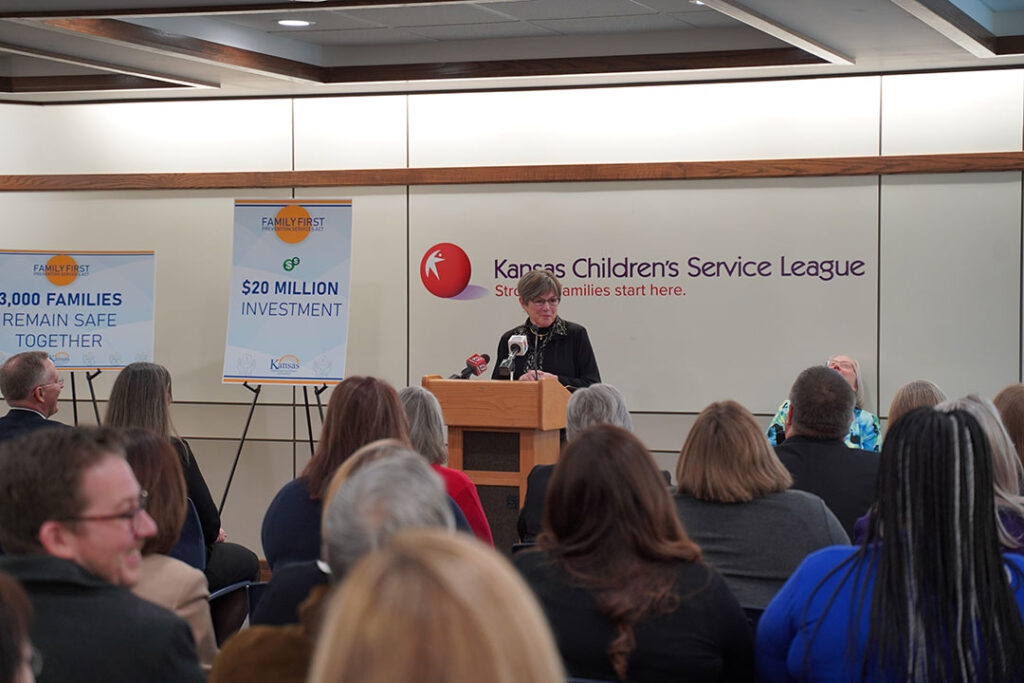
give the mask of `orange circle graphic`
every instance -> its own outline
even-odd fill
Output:
[[[53,284],[57,286],[66,286],[70,284],[77,278],[78,272],[78,267],[76,261],[68,255],[58,254],[49,259],[46,265],[46,277]]]
[[[308,237],[312,223],[310,216],[304,207],[297,205],[287,205],[276,214],[275,221],[275,234],[283,241],[290,244],[299,243]]]

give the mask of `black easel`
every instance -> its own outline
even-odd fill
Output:
[[[90,400],[92,404],[97,425],[101,425],[101,423],[93,381],[103,370],[97,369],[93,372],[87,372],[85,373],[90,393]],[[77,390],[75,379],[75,374],[72,370],[70,374],[72,398],[73,420],[75,426],[79,426]]]
[[[221,500],[218,511],[222,515],[228,493],[234,476],[256,405],[262,386],[258,385],[254,388],[247,382],[243,382],[243,386],[253,393],[253,397],[249,412],[239,443],[231,470]]]
[[[251,386],[248,382],[243,382],[243,386],[254,394],[249,412],[239,443],[234,460],[219,507],[219,513],[222,514],[226,501],[247,435],[262,386],[262,385]],[[314,439],[308,392],[308,388],[304,384],[303,391],[308,437],[311,456],[314,452]],[[329,387],[325,383],[322,387],[314,390],[322,423],[323,419],[323,410],[320,400],[320,394]]]

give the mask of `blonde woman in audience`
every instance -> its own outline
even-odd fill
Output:
[[[426,681],[433,683],[460,683],[472,681],[495,683],[562,683],[566,680],[549,629],[533,597],[507,561],[485,545],[467,537],[428,530],[409,530],[396,535],[387,546],[360,560],[329,603],[307,682],[332,683],[338,682],[383,683]]]
[[[120,430],[119,435],[128,463],[146,496],[146,511],[156,524],[156,535],[146,539],[143,546],[139,580],[131,589],[136,595],[171,610],[187,621],[192,630],[200,663],[205,672],[209,672],[218,651],[209,604],[209,594],[206,578],[201,571],[168,555],[178,539],[186,513],[186,487],[178,455],[166,439],[153,432],[142,429]]]
[[[324,562],[331,585],[338,585],[360,558],[375,549],[387,545],[393,535],[406,528],[438,527],[450,532],[452,528],[452,514],[440,477],[432,471],[420,455],[405,449],[389,451],[385,448],[377,450],[381,457],[367,461],[347,478],[339,470],[328,489],[329,502],[324,513]],[[306,678],[314,643],[327,602],[328,585],[315,585],[301,607],[302,623],[279,626],[258,625],[243,631],[227,642],[213,669],[210,683],[298,683]],[[281,573],[288,572],[299,565],[287,565]]]
[[[753,645],[749,624],[738,602],[716,570],[702,561],[701,551],[682,528],[669,493],[650,453],[634,435],[620,428],[602,423],[585,429],[567,444],[551,477],[537,549],[518,552],[512,559],[538,598],[556,636],[566,668],[572,676],[612,680],[711,682],[753,679]]]
[[[948,399],[945,394],[934,382],[926,380],[915,380],[901,386],[895,394],[890,405],[888,416],[888,425],[890,426],[902,415],[917,407],[932,407]]]
[[[745,607],[764,608],[790,575],[808,554],[825,546],[850,543],[848,537],[837,519],[820,498],[807,492],[790,489],[792,478],[780,461],[751,413],[736,401],[710,403],[698,416],[686,439],[679,456],[676,470],[677,492],[674,498],[677,511],[690,537],[700,546],[705,560],[720,572],[739,601]]]

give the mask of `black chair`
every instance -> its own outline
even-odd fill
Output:
[[[222,588],[210,594],[209,600],[212,621],[218,648],[241,627],[250,613],[248,586],[253,582],[243,581]],[[206,564],[206,544],[197,510],[191,499],[187,499],[186,518],[178,541],[168,554],[204,572]]]
[[[764,608],[744,606],[742,608],[750,626],[752,632],[756,633],[757,626],[760,618],[764,611]]]

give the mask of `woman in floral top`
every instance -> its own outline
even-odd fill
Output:
[[[880,428],[878,416],[863,409],[864,394],[859,363],[846,355],[837,355],[830,358],[825,365],[840,373],[854,389],[856,396],[853,420],[845,440],[848,446],[877,452],[881,450]],[[773,446],[780,444],[785,439],[784,425],[789,406],[788,399],[781,406],[767,429],[767,437]]]

